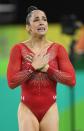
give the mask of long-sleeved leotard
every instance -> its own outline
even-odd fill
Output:
[[[40,71],[36,71],[32,66],[31,64],[26,58],[29,53],[33,53],[34,54],[24,43],[20,43],[13,47],[11,51],[9,63],[8,65],[7,76],[9,87],[14,88],[20,85],[21,85],[22,92],[21,97],[21,101],[34,113],[38,120],[40,122],[45,114],[51,106],[56,100],[56,88],[57,82],[59,82],[70,86],[74,86],[75,84],[75,73],[71,63],[68,57],[66,50],[61,45],[57,44],[52,44],[47,50],[47,54],[51,55],[50,56],[49,64],[49,67],[46,73]]]

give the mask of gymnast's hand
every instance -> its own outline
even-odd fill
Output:
[[[33,67],[37,70],[43,70],[41,71],[46,72],[48,66],[49,58],[49,54],[47,54],[47,50],[48,46],[46,48],[41,50],[41,51],[36,54],[30,53],[26,55],[25,59],[25,63],[31,63]]]
[[[49,54],[41,53],[40,54],[36,54],[33,58],[32,65],[36,70],[42,70],[47,64],[49,60]]]
[[[33,53],[28,53],[28,54],[24,56],[24,58],[22,62],[22,69],[29,69],[31,65],[34,55]]]
[[[34,55],[33,53],[30,53],[26,55],[24,59],[25,62],[28,62],[32,63]]]

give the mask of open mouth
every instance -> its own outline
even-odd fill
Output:
[[[45,28],[44,27],[40,27],[36,30],[41,31],[45,31]]]

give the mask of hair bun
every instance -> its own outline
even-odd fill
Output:
[[[34,6],[29,6],[27,10],[27,12],[28,14],[34,10],[38,10],[38,8]]]

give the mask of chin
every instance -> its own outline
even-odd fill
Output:
[[[39,37],[44,37],[46,35],[44,34],[39,34]]]
[[[46,35],[46,32],[41,32],[37,35],[44,36]]]

